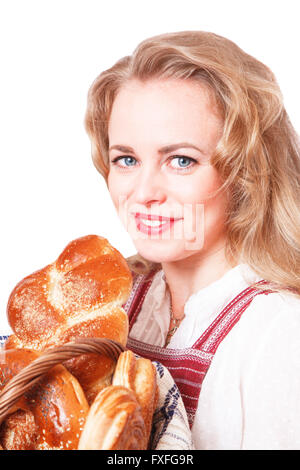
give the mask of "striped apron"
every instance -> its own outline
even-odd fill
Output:
[[[192,426],[197,408],[200,391],[203,381],[218,347],[222,341],[241,317],[256,295],[267,294],[274,292],[266,288],[263,290],[249,287],[244,290],[233,299],[219,314],[213,322],[193,345],[194,346],[184,349],[176,349],[160,347],[144,343],[130,337],[130,331],[141,309],[143,302],[152,282],[155,271],[147,275],[133,275],[133,286],[129,300],[122,306],[129,316],[129,338],[127,344],[127,348],[139,355],[154,361],[158,361],[168,369],[180,391],[182,399],[184,403],[188,418],[190,427]],[[267,281],[261,281],[257,284],[263,284],[267,285]]]

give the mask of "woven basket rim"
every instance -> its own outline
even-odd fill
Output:
[[[42,379],[45,374],[53,367],[66,361],[84,354],[95,354],[104,355],[113,359],[116,363],[120,355],[126,348],[119,342],[106,338],[76,338],[74,341],[50,348],[46,350],[36,359],[22,369],[5,384],[0,393],[0,424],[10,414],[13,407],[22,396]]]

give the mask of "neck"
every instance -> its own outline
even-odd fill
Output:
[[[184,313],[184,305],[190,296],[215,281],[219,279],[236,264],[232,265],[227,262],[225,255],[225,245],[208,254],[199,253],[184,259],[171,262],[163,262],[162,265],[170,295],[173,314],[175,318],[181,318]]]

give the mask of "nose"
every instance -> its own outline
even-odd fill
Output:
[[[166,199],[167,196],[166,191],[166,186],[162,180],[162,176],[159,172],[154,169],[146,168],[138,174],[134,190],[135,198],[134,198],[136,203],[146,206],[148,206],[154,203],[163,203]]]

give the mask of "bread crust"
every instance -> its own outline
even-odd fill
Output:
[[[9,414],[0,425],[0,444],[4,450],[24,450],[77,449],[79,439],[85,423],[89,408],[85,395],[77,379],[61,365],[57,365],[42,377],[38,384],[24,394],[11,409]],[[0,389],[1,391],[9,380],[25,367],[41,355],[33,350],[20,349],[11,350],[0,352]]]
[[[95,235],[89,235],[71,241],[54,262],[26,277],[16,285],[9,298],[7,308],[7,319],[14,333],[7,341],[4,348],[24,348],[42,352],[47,348],[73,341],[79,337],[90,337],[109,338],[126,346],[128,334],[128,317],[122,306],[129,296],[132,286],[132,275],[126,261],[117,249],[111,246],[106,238]],[[86,355],[66,362],[65,366],[79,381],[85,392],[90,404],[97,394],[111,379],[114,367],[113,359],[92,355]]]
[[[5,448],[36,449],[80,449],[135,450],[148,449],[153,415],[157,401],[156,369],[150,360],[137,357],[130,351],[124,351],[119,357],[117,364],[109,357],[92,353],[81,355],[54,367],[34,389],[20,399],[0,428],[0,445]],[[72,240],[53,263],[23,279],[11,293],[7,308],[8,321],[14,333],[6,342],[4,352],[9,369],[8,378],[16,374],[20,368],[29,363],[49,348],[72,342],[79,338],[109,338],[126,347],[128,332],[128,317],[122,306],[129,297],[132,287],[132,274],[124,258],[105,238],[93,235]]]
[[[156,369],[150,360],[145,358],[136,357],[132,351],[128,350],[122,353],[119,357],[115,370],[112,383],[113,385],[126,387],[130,390],[133,391],[141,407],[141,411],[145,425],[146,441],[146,448],[148,447],[152,425],[153,415],[156,407],[158,396],[158,391],[156,375]]]
[[[83,432],[80,439],[78,449],[81,450],[146,450],[146,430],[140,406],[134,393],[125,387],[111,385],[100,392],[97,396],[90,409]]]

